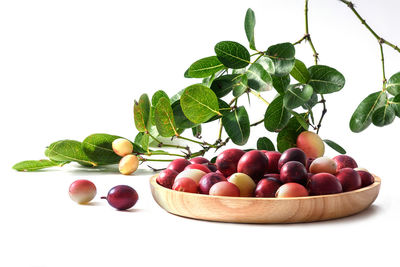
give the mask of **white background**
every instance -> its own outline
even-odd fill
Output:
[[[382,177],[382,188],[379,197],[369,209],[359,215],[326,222],[286,225],[251,225],[205,222],[173,216],[158,207],[151,197],[148,181],[151,172],[144,167],[132,176],[117,175],[115,166],[103,171],[81,169],[76,165],[33,173],[18,173],[10,169],[13,164],[22,160],[43,158],[44,148],[51,142],[65,138],[81,140],[91,133],[107,132],[133,139],[136,134],[133,121],[132,102],[144,92],[150,93],[162,89],[171,95],[195,81],[182,78],[184,71],[193,61],[213,54],[213,45],[222,40],[235,40],[247,46],[243,25],[246,8],[251,7],[256,13],[256,43],[259,49],[267,49],[269,45],[281,42],[296,42],[304,33],[303,1],[100,1],[77,0],[63,1],[0,1],[0,86],[2,94],[0,107],[2,151],[0,185],[0,266],[30,266],[34,267],[57,266],[229,266],[273,265],[322,266],[352,265],[379,266],[384,260],[394,266],[399,264],[398,247],[400,216],[398,139],[400,126],[400,118],[386,128],[371,127],[360,134],[353,134],[347,126],[352,113],[364,96],[381,89],[382,79],[378,44],[345,5],[333,0],[310,1],[310,31],[322,63],[334,67],[346,76],[346,85],[340,93],[326,96],[328,110],[320,136],[337,141],[363,166]],[[357,8],[379,35],[400,45],[399,20],[400,1],[357,1]],[[129,184],[138,190],[140,200],[130,212],[116,212],[98,198],[116,184]],[[98,196],[92,205],[75,205],[67,195],[69,183],[80,178],[91,179],[98,187]],[[385,46],[387,77],[400,70],[400,54]],[[308,65],[313,63],[312,52],[307,44],[296,45],[296,55]],[[252,97],[251,121],[257,121],[263,116],[265,105]],[[258,136],[274,137],[260,125],[252,133],[248,147],[253,147]],[[210,126],[204,134],[206,140],[212,141],[218,133]],[[264,97],[272,100],[273,92],[265,92]],[[327,150],[327,156],[337,155],[333,150]]]

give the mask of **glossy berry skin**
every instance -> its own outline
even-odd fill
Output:
[[[245,153],[243,150],[232,148],[234,149],[228,149],[219,154],[216,160],[216,165],[218,169],[225,177],[228,177],[233,174],[237,172],[237,166],[240,159]]]
[[[343,191],[342,186],[338,179],[333,175],[328,173],[317,173],[319,174],[315,174],[310,177],[307,185],[310,195],[320,195],[331,194],[340,193]]]
[[[357,168],[358,166],[355,160],[351,157],[347,155],[339,155],[337,156],[336,156],[332,159],[336,162],[337,166],[337,171],[338,171],[343,168]]]
[[[304,186],[297,183],[286,183],[279,187],[276,193],[276,197],[279,198],[298,197],[304,197],[309,195],[309,194],[307,190]]]
[[[209,163],[207,164],[202,164],[204,165],[212,172],[217,172],[218,170],[215,164]]]
[[[239,188],[241,197],[251,197],[254,195],[254,191],[256,186],[256,184],[252,178],[246,174],[242,173],[236,173],[231,175],[228,179],[229,182],[234,184]]]
[[[202,164],[209,163],[209,160],[203,157],[196,157],[189,160],[192,164]]]
[[[280,181],[274,178],[264,178],[260,180],[257,185],[254,193],[255,197],[275,197],[276,192],[278,189],[282,184]]]
[[[159,173],[156,179],[157,183],[167,188],[171,189],[175,179],[178,174],[177,172],[171,169],[165,169]]]
[[[69,188],[69,194],[71,199],[76,202],[80,204],[84,204],[90,202],[95,196],[97,192],[96,187],[91,181],[82,179],[81,180],[77,180],[72,183]]]
[[[136,203],[138,199],[138,195],[136,191],[136,190],[129,186],[125,185],[119,185],[114,187],[108,192],[107,197],[102,197],[102,199],[107,199],[108,203],[113,207],[118,210],[126,210],[134,206]]]
[[[186,166],[184,170],[186,170],[195,169],[200,170],[206,173],[210,173],[211,172],[209,168],[206,166],[202,164],[191,164],[187,166]]]
[[[227,179],[220,174],[216,173],[208,173],[201,178],[199,182],[199,193],[204,194],[209,194],[209,191],[212,186],[216,183],[223,181],[227,181]]]
[[[309,173],[309,169],[312,163],[315,159],[316,158],[309,158],[311,157],[307,158],[306,164],[306,168]]]
[[[319,135],[313,132],[309,131],[303,131],[298,135],[296,143],[297,147],[303,150],[307,157],[315,158],[322,157],[324,154],[325,150],[325,146],[323,141],[319,136]]]
[[[361,178],[357,171],[356,171],[351,168],[341,168],[336,174],[337,179],[339,180],[342,186],[343,192],[345,192],[355,190],[361,188],[362,183]]]
[[[175,181],[172,187],[172,189],[177,191],[184,192],[192,193],[196,193],[198,192],[198,188],[197,183],[193,180],[189,178],[184,177]]]
[[[278,169],[281,170],[282,166],[286,163],[290,161],[297,161],[301,163],[305,166],[306,166],[307,160],[306,154],[300,149],[298,148],[290,148],[283,152],[279,160],[278,165]]]
[[[120,156],[123,157],[132,153],[133,151],[133,145],[129,140],[122,138],[117,138],[119,139],[115,139],[112,143],[112,148],[115,153]]]
[[[268,160],[268,166],[265,173],[277,173],[279,172],[278,163],[281,156],[281,153],[276,151],[265,151],[264,153],[266,156]]]
[[[366,171],[362,170],[357,170],[358,174],[360,175],[361,181],[361,187],[365,187],[370,185],[374,183],[374,179],[373,175]]]
[[[319,173],[324,172],[334,174],[336,173],[337,165],[335,161],[327,157],[319,157],[314,160],[309,167],[309,172],[312,173]]]
[[[256,182],[257,182],[264,177],[263,176],[268,167],[268,159],[264,153],[260,151],[256,150],[251,150],[253,151],[246,152],[240,159],[237,166],[237,172],[246,174],[249,176]]]
[[[180,158],[172,161],[167,167],[167,169],[171,169],[179,173],[183,171],[185,168],[187,166],[191,164],[192,163],[187,160],[182,158]]]
[[[268,174],[264,174],[263,178],[273,178],[279,181],[280,183],[280,174],[278,173],[266,173]]]
[[[240,197],[240,191],[238,187],[234,184],[231,183],[227,181],[223,181],[215,184],[210,188],[209,195],[220,196]]]
[[[198,184],[200,180],[206,173],[203,171],[196,169],[188,169],[190,170],[185,170],[178,174],[175,179],[175,182],[180,179],[183,178],[189,178],[193,180],[198,186]]]
[[[308,175],[307,171],[304,165],[301,163],[297,161],[289,161],[282,166],[280,174],[280,180],[282,183],[286,183],[293,182],[305,185],[307,183]]]

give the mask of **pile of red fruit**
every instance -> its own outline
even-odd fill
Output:
[[[355,160],[348,155],[338,155],[332,159],[327,157],[307,158],[306,153],[299,148],[291,148],[281,153],[274,151],[257,150],[245,151],[238,149],[228,149],[219,154],[214,165],[202,157],[197,157],[190,160],[182,159],[177,159],[171,162],[166,169],[160,172],[157,178],[157,182],[164,187],[179,191],[222,196],[265,197],[299,197],[313,195],[320,195],[340,193],[358,189],[374,183],[374,177],[364,169],[359,169]]]

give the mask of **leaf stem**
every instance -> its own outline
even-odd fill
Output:
[[[256,126],[264,122],[264,118],[252,124],[250,124],[251,127]]]
[[[148,132],[146,132],[152,139],[158,143],[158,147],[169,147],[183,149],[187,149],[187,147],[171,144],[166,144],[161,141]]]
[[[147,158],[139,157],[139,161],[145,162],[146,161],[150,161],[165,162],[170,162],[174,160],[175,159],[151,159]]]
[[[268,105],[271,104],[261,96],[260,93],[251,89],[250,89],[247,91],[251,93]]]
[[[315,66],[316,65],[318,64],[318,57],[319,55],[316,50],[310,35],[309,31],[308,14],[308,0],[305,0],[305,34],[304,36],[307,41],[308,41],[313,52]]]
[[[320,95],[321,97],[321,101],[319,101],[323,104],[323,108],[321,116],[316,128],[316,133],[318,134],[321,127],[321,125],[322,121],[325,116],[325,115],[327,112],[326,104],[326,100],[324,98],[322,94]]]
[[[219,120],[219,130],[217,142],[221,141],[223,126],[222,122],[222,118],[220,119]]]
[[[180,136],[175,136],[179,139],[182,139],[188,141],[199,144],[203,146],[206,145],[204,146],[217,147],[213,145],[206,142],[202,142],[195,140],[185,137],[178,135]]]
[[[386,89],[386,85],[387,81],[385,73],[385,64],[384,59],[383,46],[381,42],[379,42],[381,56],[382,68],[383,82],[383,86],[382,90],[385,91]]]

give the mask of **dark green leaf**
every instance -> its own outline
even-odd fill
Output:
[[[297,112],[291,111],[291,113],[293,116],[304,129],[307,130],[309,126],[309,124],[307,122],[308,117],[303,115],[298,114]]]
[[[72,140],[62,140],[53,143],[46,149],[45,154],[51,161],[66,162],[73,161],[85,166],[94,166],[99,165],[95,162],[86,155],[82,148],[82,143],[78,141]]]
[[[271,140],[269,138],[265,137],[262,137],[257,140],[257,149],[260,150],[275,151],[275,147]]]
[[[187,75],[188,76],[192,78],[202,78],[207,77],[225,68],[223,64],[220,62],[216,56],[211,56],[209,57],[203,58],[195,62],[189,67]]]
[[[197,138],[201,138],[202,129],[201,125],[197,125],[199,126],[196,126],[192,128],[192,132],[193,136]]]
[[[286,92],[283,99],[284,106],[289,109],[294,109],[306,103],[311,97],[313,93],[313,89],[310,85],[296,84],[292,84],[294,85],[289,85],[286,90]]]
[[[399,72],[390,77],[390,78],[387,83],[387,89],[389,93],[395,96],[399,94],[400,94],[400,72]]]
[[[392,107],[397,117],[400,117],[400,94],[397,95],[393,98],[391,100],[391,104],[390,104]]]
[[[219,108],[219,112],[223,115],[222,116],[229,113],[231,109],[229,105],[224,101],[222,99],[218,99]],[[222,117],[219,115],[215,115],[207,121],[204,123],[208,123],[216,120]]]
[[[233,96],[236,97],[241,95],[247,90],[248,86],[248,81],[247,76],[246,74],[242,74],[238,82],[233,89]]]
[[[382,91],[378,91],[380,92],[373,93],[366,97],[358,106],[354,112],[351,118],[350,123],[350,127],[351,131],[358,133],[364,130],[371,124],[372,120],[372,115],[375,110],[384,105],[387,99],[387,94]]]
[[[246,13],[245,20],[245,30],[247,38],[249,42],[249,45],[251,49],[256,50],[255,44],[254,33],[254,29],[256,21],[255,20],[255,15],[253,10],[249,8]]]
[[[210,161],[211,163],[215,163],[217,158],[217,156],[214,156]]]
[[[318,102],[318,95],[314,92],[308,101],[301,106],[305,109],[311,110]]]
[[[341,154],[345,154],[347,153],[346,150],[336,143],[330,140],[326,139],[322,140],[330,147],[336,151]]]
[[[345,79],[343,75],[335,69],[327,66],[319,65],[314,65],[308,69],[310,73],[310,78],[308,83],[312,86],[315,92],[321,94],[327,94],[336,92],[342,89],[345,83]]]
[[[218,99],[213,91],[209,88],[203,85],[199,84],[195,84],[187,87],[181,97],[180,103],[183,111],[186,117],[191,121],[195,123],[203,123],[211,118],[216,115],[221,115],[220,111],[219,113]]]
[[[295,59],[295,63],[293,68],[291,72],[290,73],[292,77],[301,83],[305,84],[306,83],[308,82],[310,78],[310,74],[307,68],[303,62],[297,59]]]
[[[155,109],[155,123],[158,131],[161,136],[166,137],[171,137],[177,135],[176,125],[175,122],[172,107],[171,109],[170,101],[166,98],[161,98],[158,102]]]
[[[196,124],[189,120],[185,115],[182,110],[180,103],[180,101],[179,100],[172,104],[172,108],[175,121],[177,127],[180,128],[185,129],[192,128],[196,126]]]
[[[272,79],[269,73],[265,70],[263,66],[257,63],[253,63],[249,68],[246,73],[248,81],[247,83],[249,87],[254,89],[257,91],[264,91],[271,90],[272,88]]]
[[[277,145],[278,151],[282,152],[294,146],[295,148],[298,135],[305,130],[299,123],[297,119],[294,117],[292,117],[287,124],[285,128],[282,129],[279,133],[277,137]],[[303,115],[305,114],[300,114]]]
[[[97,163],[102,165],[107,164],[115,164],[120,161],[121,157],[116,154],[115,153],[112,148],[112,143],[115,139],[122,138],[114,135],[104,134],[92,134],[84,139],[82,143],[82,149],[85,154],[93,161]]]
[[[181,96],[185,90],[186,89],[183,89],[181,90],[170,98],[170,103],[173,103],[180,99]]]
[[[290,116],[290,112],[284,107],[283,102],[283,96],[278,96],[271,102],[267,109],[265,113],[264,125],[267,130],[273,132],[280,131],[288,123]]]
[[[241,78],[239,74],[231,74],[227,75],[224,75],[217,78],[213,81],[210,88],[212,89],[218,98],[222,98],[228,94],[241,82]]]
[[[22,171],[26,172],[35,171],[46,168],[57,166],[61,166],[69,162],[64,162],[62,163],[50,160],[48,160],[42,159],[44,160],[29,160],[20,162],[14,165],[12,168],[18,171]]]
[[[237,145],[243,145],[247,143],[250,133],[250,124],[248,115],[246,109],[242,106],[229,113],[224,115],[222,118],[222,122],[226,132],[233,142]]]
[[[147,94],[142,94],[139,100],[139,102],[135,101],[134,106],[134,117],[135,125],[138,131],[141,132],[145,132],[147,129],[147,124],[149,119],[150,113],[150,102],[149,98]]]
[[[243,68],[250,64],[250,55],[247,49],[242,45],[236,42],[230,41],[223,41],[216,44],[214,48],[216,54],[218,58],[226,67],[234,69],[238,69]]]
[[[189,75],[189,69],[187,69],[184,73],[184,77],[187,78],[191,78]]]
[[[395,112],[392,107],[388,104],[378,108],[373,112],[372,117],[372,121],[375,126],[376,126],[382,127],[390,124],[394,121],[396,114],[395,116]]]
[[[277,44],[269,47],[266,53],[269,57],[273,60],[275,68],[275,73],[273,73],[277,76],[284,76],[289,74],[293,68],[295,63],[295,50],[294,46],[290,43],[280,43],[282,44]]]
[[[287,87],[290,83],[290,77],[289,75],[281,76],[272,75],[272,78],[273,86],[278,93],[282,95],[285,93]]]

